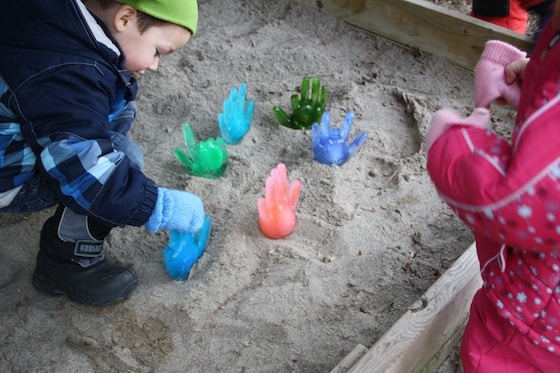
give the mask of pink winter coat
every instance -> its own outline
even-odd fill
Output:
[[[536,344],[560,356],[560,118],[560,31],[549,22],[537,44],[525,72],[514,132],[510,143],[489,130],[465,126],[453,126],[437,139],[428,152],[428,171],[441,197],[455,212],[474,231],[485,291],[497,308],[500,315],[507,319]]]

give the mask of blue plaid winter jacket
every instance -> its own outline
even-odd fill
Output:
[[[57,182],[60,202],[76,212],[94,217],[107,226],[128,225],[142,226],[148,220],[154,208],[158,187],[140,171],[130,166],[128,158],[121,152],[114,150],[106,126],[110,117],[122,109],[126,102],[134,100],[137,88],[134,78],[119,67],[123,65],[123,58],[116,43],[104,27],[100,26],[79,0],[8,0],[0,4],[0,194],[23,184],[36,172],[46,173]]]

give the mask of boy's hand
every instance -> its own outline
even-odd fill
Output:
[[[205,215],[203,204],[199,196],[183,191],[166,189],[159,187],[158,192],[157,201],[151,216],[145,226],[149,233],[154,233],[162,229],[195,232],[202,227]]]

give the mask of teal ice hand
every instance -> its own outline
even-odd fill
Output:
[[[174,153],[179,162],[186,167],[188,173],[195,176],[210,178],[216,178],[221,176],[225,171],[228,161],[228,156],[226,146],[224,141],[220,136],[215,139],[211,138],[196,144],[191,127],[187,123],[183,123],[182,128],[186,147],[186,151],[176,147]]]
[[[307,130],[311,128],[314,122],[318,122],[325,109],[327,100],[327,90],[325,86],[321,87],[319,78],[316,77],[312,79],[311,94],[309,90],[309,77],[304,77],[302,81],[300,95],[295,94],[291,96],[291,102],[293,113],[289,116],[278,106],[273,107],[274,112],[281,125],[292,129]]]
[[[330,128],[330,113],[324,112],[321,120],[321,124],[314,123],[312,129],[312,143],[314,155],[314,159],[320,163],[327,164],[334,164],[339,166],[347,162],[357,149],[367,138],[367,134],[363,132],[348,145],[347,144],[354,116],[352,112],[347,113],[343,124],[341,128]]]
[[[189,275],[193,267],[202,256],[208,243],[212,226],[212,221],[210,216],[206,214],[202,228],[198,232],[192,233],[187,231],[171,230],[168,244],[163,250],[164,263],[169,276],[176,280],[185,280]]]
[[[229,99],[224,100],[223,107],[223,113],[218,114],[218,122],[221,135],[226,144],[237,144],[249,130],[254,110],[254,100],[246,100],[247,88],[246,83],[241,83],[238,90],[235,88],[231,88]]]

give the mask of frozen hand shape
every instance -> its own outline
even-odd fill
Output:
[[[218,114],[218,120],[220,132],[222,137],[227,144],[237,144],[249,130],[254,110],[254,100],[246,100],[247,86],[245,83],[241,83],[239,89],[233,88],[231,89],[229,99],[224,100],[223,109],[223,113]]]
[[[354,116],[352,112],[347,113],[343,124],[341,128],[330,128],[330,114],[324,111],[320,124],[314,123],[312,129],[312,142],[314,159],[320,163],[329,165],[334,164],[340,166],[348,161],[352,155],[356,152],[358,148],[367,138],[367,134],[363,132],[348,145],[348,140]]]
[[[266,197],[258,199],[259,227],[262,233],[269,238],[276,239],[286,237],[292,232],[295,227],[296,221],[296,208],[301,188],[301,181],[295,180],[289,188],[288,183],[286,166],[280,163],[277,167],[271,171],[271,175],[267,177],[265,185]]]
[[[309,91],[309,78],[304,76],[301,86],[301,95],[295,94],[291,96],[291,103],[293,112],[289,117],[280,107],[276,106],[273,109],[274,112],[281,125],[294,129],[307,130],[311,128],[314,122],[318,122],[325,109],[327,98],[327,90],[325,86],[321,87],[319,78],[315,77],[312,80],[311,94]]]
[[[163,253],[164,262],[167,272],[172,279],[179,280],[183,280],[187,279],[193,267],[202,256],[208,243],[212,225],[212,221],[210,216],[206,214],[202,228],[198,231],[194,233],[187,231],[171,230],[168,245],[164,248]]]
[[[186,147],[186,151],[176,147],[174,153],[179,162],[187,168],[187,172],[192,175],[209,178],[216,178],[221,176],[225,171],[228,161],[228,156],[225,143],[221,137],[213,138],[195,144],[194,136],[191,127],[185,122],[182,127],[183,134]]]

